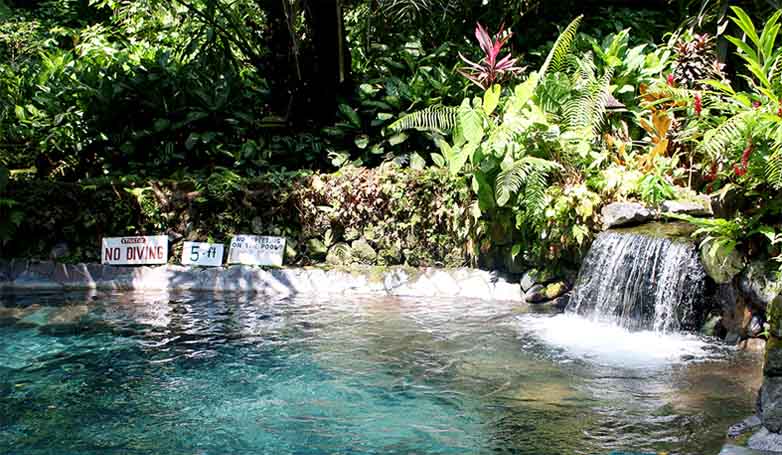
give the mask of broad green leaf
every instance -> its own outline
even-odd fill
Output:
[[[515,98],[512,102],[517,109],[521,109],[529,100],[533,95],[538,82],[539,77],[536,73],[532,73],[525,81],[515,87],[514,92]]]
[[[360,149],[362,150],[366,148],[369,144],[369,137],[366,135],[358,135],[354,140],[355,145]]]
[[[757,62],[758,58],[757,53],[746,43],[737,38],[730,36],[726,36],[725,38],[743,52],[745,60]]]
[[[441,168],[445,166],[445,160],[441,154],[436,153],[432,153],[430,156],[435,165]]]
[[[730,18],[735,22],[757,47],[760,47],[760,40],[757,34],[756,29],[752,21],[743,9],[739,8],[741,7],[732,6],[731,9],[736,16]]]
[[[426,162],[417,152],[413,152],[410,157],[410,168],[417,170],[423,170],[426,166]]]
[[[478,111],[468,106],[463,103],[459,110],[458,119],[459,128],[465,140],[469,143],[473,142],[478,143],[483,139],[484,131],[481,116]]]
[[[402,132],[390,137],[388,140],[390,145],[395,146],[404,142],[408,139],[408,135],[406,133]]]
[[[501,89],[500,85],[496,84],[486,90],[484,94],[483,103],[483,109],[486,115],[491,115],[499,104],[500,97],[501,93]]]
[[[15,112],[16,117],[21,121],[26,121],[26,115],[25,110],[22,106],[16,105],[14,110]]]
[[[730,95],[735,95],[736,92],[729,85],[724,83],[720,81],[709,79],[702,82]]]
[[[340,104],[339,107],[340,112],[347,118],[354,127],[359,128],[361,127],[361,121],[359,116],[353,108],[346,104]]]
[[[449,160],[453,153],[452,148],[445,140],[439,138],[434,141],[440,150],[443,157],[444,157]]]
[[[449,159],[448,168],[449,166],[449,173],[454,176],[458,175],[474,151],[477,146],[473,143],[470,143],[462,147],[454,149],[452,155]]]

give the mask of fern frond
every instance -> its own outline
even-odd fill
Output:
[[[751,119],[755,114],[754,110],[747,110],[739,113],[728,119],[718,127],[708,132],[701,143],[696,150],[714,158],[721,157],[730,145],[740,140],[744,135]]]
[[[608,68],[601,79],[595,84],[595,101],[592,107],[591,122],[590,126],[595,136],[599,136],[602,129],[605,123],[606,117],[606,107],[611,97],[611,81],[613,77],[613,68]]]
[[[423,131],[430,131],[448,133],[456,126],[459,109],[458,107],[436,105],[428,107],[425,109],[405,115],[393,123],[388,127],[390,131],[396,132],[411,129],[415,129]]]
[[[782,146],[777,147],[769,158],[766,167],[766,177],[770,185],[777,189],[782,189]]]
[[[564,113],[565,124],[568,129],[576,132],[589,133],[598,136],[605,120],[606,104],[611,94],[610,83],[613,76],[613,69],[608,69],[599,80],[596,76],[586,67],[577,76],[585,79],[576,80],[577,94],[566,103],[563,109]]]
[[[582,14],[573,20],[558,37],[538,73],[541,79],[550,70],[554,72],[559,71],[563,63],[570,52],[573,43],[575,39],[578,28],[583,18]]]
[[[555,170],[560,169],[561,165],[555,162],[536,157],[526,156],[519,160],[515,161],[509,168],[500,172],[496,179],[495,186],[495,197],[498,205],[503,206],[510,200],[511,196],[518,193],[532,182],[533,186],[529,188],[533,190],[535,183],[539,183],[542,188],[545,189],[547,176]]]

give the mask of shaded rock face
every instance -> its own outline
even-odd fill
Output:
[[[727,344],[735,344],[740,340],[749,336],[749,327],[752,321],[753,313],[743,297],[732,283],[718,285],[715,292],[714,299],[722,314],[720,325],[724,330],[724,337]]]
[[[769,430],[778,433],[782,432],[782,377],[766,377],[760,391],[760,395],[761,409],[760,416],[764,426]]]
[[[621,202],[617,202],[604,206],[601,212],[603,219],[604,229],[608,229],[614,227],[625,226],[639,224],[649,221],[653,218],[652,212],[643,205],[639,203]]]
[[[765,262],[755,261],[749,264],[740,275],[738,283],[741,291],[750,299],[752,303],[765,310],[770,303],[782,292],[782,281],[777,281],[776,271],[769,268]]]

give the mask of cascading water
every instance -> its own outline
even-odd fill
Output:
[[[699,311],[703,301],[705,273],[694,245],[690,242],[662,237],[621,232],[606,232],[598,236],[586,257],[578,276],[568,310],[595,320],[608,321],[629,329],[650,329],[660,332],[666,332],[695,328],[699,322]]]

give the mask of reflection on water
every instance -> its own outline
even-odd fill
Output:
[[[149,294],[3,295],[0,304],[0,453],[161,453],[234,454],[259,453],[437,453],[602,454],[614,451],[667,451],[673,454],[718,453],[726,427],[752,412],[753,397],[760,380],[759,360],[694,336],[632,333],[569,316],[532,315],[512,305],[461,300],[370,299],[272,300],[245,295],[226,296]]]

